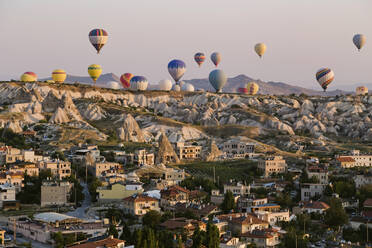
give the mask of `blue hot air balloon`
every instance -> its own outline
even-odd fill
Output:
[[[216,90],[217,94],[219,91],[220,93],[227,81],[227,78],[225,74],[222,70],[218,69],[214,70],[209,74],[209,80],[211,84]]]
[[[130,81],[130,85],[131,89],[138,91],[144,91],[146,90],[148,86],[148,82],[146,78],[142,76],[134,76]]]
[[[186,65],[183,61],[179,60],[173,60],[169,62],[168,66],[168,70],[170,74],[177,84],[180,79],[181,79],[184,74],[186,70]]]

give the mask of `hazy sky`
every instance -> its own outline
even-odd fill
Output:
[[[164,78],[170,78],[167,69],[168,62],[175,57],[186,62],[188,69],[183,79],[205,78],[213,68],[208,56],[214,51],[219,51],[222,55],[221,67],[230,78],[242,73],[265,81],[280,81],[312,88],[321,89],[316,83],[314,73],[321,67],[329,67],[334,70],[336,77],[331,90],[338,85],[372,83],[372,0],[179,0],[0,0],[0,32],[1,62],[0,79],[18,78],[25,71],[34,71],[41,78],[49,76],[53,69],[61,68],[74,75],[87,75],[87,65],[94,63],[102,65],[104,73],[111,72],[119,75],[125,72],[146,76],[152,84]],[[88,41],[88,32],[94,28],[103,28],[109,32],[109,40],[99,56]],[[355,33],[364,33],[367,37],[367,45],[358,53],[352,42],[352,38]],[[265,42],[269,48],[261,61],[252,48],[258,42]],[[206,53],[209,60],[199,69],[193,59],[193,54],[200,51]]]

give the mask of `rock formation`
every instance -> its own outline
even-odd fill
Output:
[[[117,130],[118,136],[120,140],[130,142],[145,142],[145,139],[141,129],[136,121],[131,114],[124,114],[121,119],[123,120],[121,125],[120,126]]]
[[[219,150],[217,146],[214,141],[214,140],[211,139],[208,141],[207,150],[205,153],[205,157],[203,158],[207,161],[214,161],[220,157],[221,155],[222,157],[223,152]]]
[[[160,164],[161,163],[165,164],[170,163],[179,163],[180,161],[172,146],[164,132],[162,132],[161,136],[160,136],[158,144],[159,144],[158,151],[156,158],[156,164]]]

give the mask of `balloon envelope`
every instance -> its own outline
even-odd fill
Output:
[[[355,36],[354,34],[353,41],[354,44],[358,49],[359,50],[365,45],[366,41],[366,36],[362,34],[356,34]]]
[[[89,39],[91,43],[95,48],[97,51],[98,54],[102,48],[106,43],[108,39],[108,33],[103,29],[94,29],[90,31],[89,35]]]
[[[102,72],[102,69],[100,65],[96,64],[93,64],[88,67],[88,73],[94,82],[95,83],[100,76]]]
[[[106,88],[115,89],[120,89],[120,84],[118,82],[114,81],[111,81],[106,84]]]
[[[206,58],[204,53],[198,52],[200,53],[196,53],[194,56],[194,59],[199,66],[200,67],[204,62]]]
[[[217,52],[215,52],[211,54],[211,59],[215,66],[217,67],[218,65],[221,61],[221,54]]]
[[[368,88],[364,86],[360,86],[356,88],[356,95],[363,95],[368,94]]]
[[[266,50],[267,47],[266,46],[264,43],[258,43],[257,45],[256,43],[254,50],[255,48],[255,52],[259,55],[258,56],[261,58],[264,54]]]
[[[146,90],[148,86],[148,82],[146,78],[142,76],[135,76],[130,80],[131,89],[140,91],[144,91]]]
[[[182,91],[193,92],[195,90],[193,85],[189,83],[185,83],[181,88]]]
[[[237,91],[238,93],[247,94],[248,94],[248,89],[246,88],[238,88]]]
[[[334,74],[332,70],[328,68],[321,68],[316,74],[316,78],[318,82],[325,92],[328,87],[328,86],[334,79]]]
[[[33,82],[37,81],[37,75],[33,72],[26,72],[22,74],[20,80],[23,82]]]
[[[168,70],[173,79],[177,82],[181,79],[184,74],[186,70],[186,65],[183,61],[179,60],[173,60],[169,62],[168,66]]]
[[[248,93],[248,94],[253,95],[257,94],[257,93],[259,89],[259,85],[257,83],[253,82],[249,82],[249,84],[248,82],[246,86]]]
[[[134,76],[134,75],[130,73],[126,73],[122,75],[121,75],[120,79],[121,85],[122,83],[123,88],[129,88],[130,86],[130,81]]]
[[[161,80],[158,85],[159,85],[159,90],[168,91],[172,89],[172,84],[171,80],[167,79],[163,79],[165,80]]]
[[[52,72],[52,77],[53,81],[59,83],[63,83],[65,80],[67,76],[66,72],[64,70],[60,69],[57,69]]]
[[[181,89],[181,87],[179,85],[175,84],[174,84],[172,88],[172,92],[173,91],[179,92]]]
[[[227,78],[225,74],[222,70],[216,69],[217,70],[213,70],[209,75],[209,80],[212,86],[215,88],[216,92],[220,92],[226,83],[227,82]]]

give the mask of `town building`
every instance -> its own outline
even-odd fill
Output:
[[[114,248],[125,248],[125,241],[123,240],[117,239],[112,236],[107,237],[109,238],[102,239],[95,241],[88,241],[84,243],[80,244],[76,244],[68,247],[71,248]]]
[[[336,157],[336,159],[339,165],[344,168],[361,167],[372,167],[372,154],[363,154],[358,150],[352,150],[349,155],[340,155]]]
[[[216,218],[221,221],[225,221],[228,222],[228,230],[232,232],[233,233],[243,234],[244,233],[250,232],[257,229],[265,229],[269,227],[269,223],[258,218],[253,214],[243,213],[235,213],[231,214],[217,215]]]
[[[123,170],[122,165],[118,164],[120,163],[110,162],[103,162],[101,163],[94,163],[90,166],[88,167],[91,172],[97,177],[102,177],[104,172],[111,171],[122,172]]]
[[[320,198],[323,194],[323,192],[326,186],[325,184],[315,183],[305,183],[301,185],[301,201],[309,201],[313,199],[311,198]]]
[[[0,164],[8,164],[20,162],[29,162],[33,163],[39,161],[43,159],[43,156],[35,155],[35,152],[32,150],[25,150],[14,148],[10,146],[6,146],[1,150],[0,155]]]
[[[354,180],[356,188],[361,188],[363,186],[367,185],[371,185],[372,183],[372,174],[370,173],[365,173],[367,174],[356,175],[354,178]]]
[[[249,197],[240,197],[237,201],[237,206],[238,210],[242,212],[246,212],[251,213],[249,212],[254,212],[254,209],[258,206],[262,206],[269,203],[267,198],[259,198],[257,199]]]
[[[180,160],[191,160],[200,159],[201,155],[202,147],[197,145],[186,144],[185,142],[177,142],[176,145],[175,150],[176,148],[176,153]]]
[[[124,213],[129,214],[140,216],[144,215],[148,212],[152,210],[159,211],[160,213],[159,203],[158,199],[141,194],[137,194],[139,195],[135,195],[127,197],[123,199],[123,209]]]
[[[149,166],[154,165],[155,161],[155,154],[151,152],[149,152],[145,149],[138,149],[140,150],[136,150],[134,153],[118,152],[114,152],[115,156],[115,161],[123,163],[125,165],[131,164],[136,166],[151,165]]]
[[[161,190],[160,192],[161,196],[160,201],[160,206],[164,209],[168,210],[172,210],[174,206],[178,203],[187,203],[189,200],[190,191],[177,185],[175,185],[165,189]]]
[[[254,153],[255,145],[257,144],[253,143],[246,142],[239,140],[230,140],[228,141],[223,143],[222,146],[222,150],[224,154],[225,154],[227,158],[235,158],[233,159],[252,157]]]
[[[321,201],[308,201],[310,202],[305,202],[303,206],[303,212],[310,214],[312,213],[316,213],[321,214],[325,213],[330,207],[329,205]]]
[[[5,235],[6,231],[2,229],[0,229],[0,238],[1,242],[0,240],[2,246],[4,246],[5,240]]]
[[[66,178],[70,177],[71,173],[71,163],[67,161],[59,160],[49,160],[44,161],[44,160],[38,162],[38,166],[40,170],[50,170],[52,174],[52,176],[59,180],[62,180]]]
[[[119,182],[106,186],[97,188],[98,197],[98,201],[102,202],[109,201],[118,201],[135,194],[139,194],[143,193],[144,190],[142,186],[143,184],[139,182],[130,182],[124,183],[126,184]]]
[[[24,174],[20,173],[1,173],[0,176],[0,185],[7,185],[14,186],[16,190],[16,193],[19,193],[24,186],[23,182],[24,180]]]
[[[41,186],[41,207],[48,206],[63,206],[68,204],[71,190],[73,186],[74,185],[67,182],[49,181],[45,181]]]
[[[222,248],[246,248],[246,243],[242,242],[239,241],[239,238],[235,237],[233,237],[226,235],[227,236],[223,236],[220,238],[220,242],[219,247]]]
[[[54,212],[46,212],[35,214],[32,220],[23,216],[19,216],[9,217],[8,222],[8,228],[12,231],[22,234],[26,238],[40,242],[45,244],[54,242],[52,238],[54,233],[60,232],[63,234],[84,234],[92,238],[93,238],[105,235],[109,226],[109,222],[107,219],[103,221],[93,220],[94,221],[84,220],[84,221],[78,218]]]
[[[281,157],[283,156],[274,156],[270,157],[267,157],[264,159],[259,160],[258,165],[258,169],[262,171],[263,171],[264,177],[266,178],[275,173],[276,174],[285,173],[287,170],[287,166],[286,161]]]
[[[8,171],[11,173],[17,173],[24,174],[30,176],[38,176],[39,174],[39,168],[34,163],[20,162],[22,163],[11,164]]]
[[[328,170],[322,167],[323,166],[316,165],[306,166],[306,171],[308,175],[308,178],[316,178],[319,183],[324,184],[328,184]]]
[[[288,210],[285,211],[278,211],[274,212],[266,211],[256,211],[254,212],[258,218],[269,223],[271,226],[275,225],[279,222],[283,221],[288,223],[290,215]]]
[[[162,174],[162,180],[165,180],[168,186],[177,185],[185,179],[185,171],[182,169],[178,169],[167,167]]]
[[[8,185],[0,185],[0,209],[3,209],[4,205],[5,205],[9,202],[15,202],[16,200],[16,189],[14,186]]]
[[[103,162],[105,161],[105,157],[101,155],[97,145],[92,145],[84,144],[77,147],[74,147],[71,149],[72,155],[69,156],[69,159],[73,161],[73,163],[81,164],[85,165],[87,157],[93,158],[91,162]]]
[[[247,243],[249,244],[255,244],[257,248],[271,248],[278,247],[280,243],[280,235],[277,230],[270,228],[272,229],[257,229],[250,232],[243,233],[240,237],[241,241],[249,242]]]
[[[199,227],[200,230],[206,230],[206,224],[200,221],[192,219],[187,219],[183,217],[179,218],[176,218],[167,220],[159,225],[160,229],[166,230],[177,233],[185,233],[188,237],[192,236],[195,230]]]
[[[215,204],[217,205],[221,205],[224,199],[224,194],[221,194],[219,190],[217,189],[213,189],[211,190],[211,194],[210,198],[211,197],[210,201]]]
[[[241,182],[233,182],[232,179],[229,183],[225,184],[224,185],[224,194],[225,194],[229,191],[233,193],[233,195],[238,196],[248,196],[250,193],[250,185],[246,185]]]

